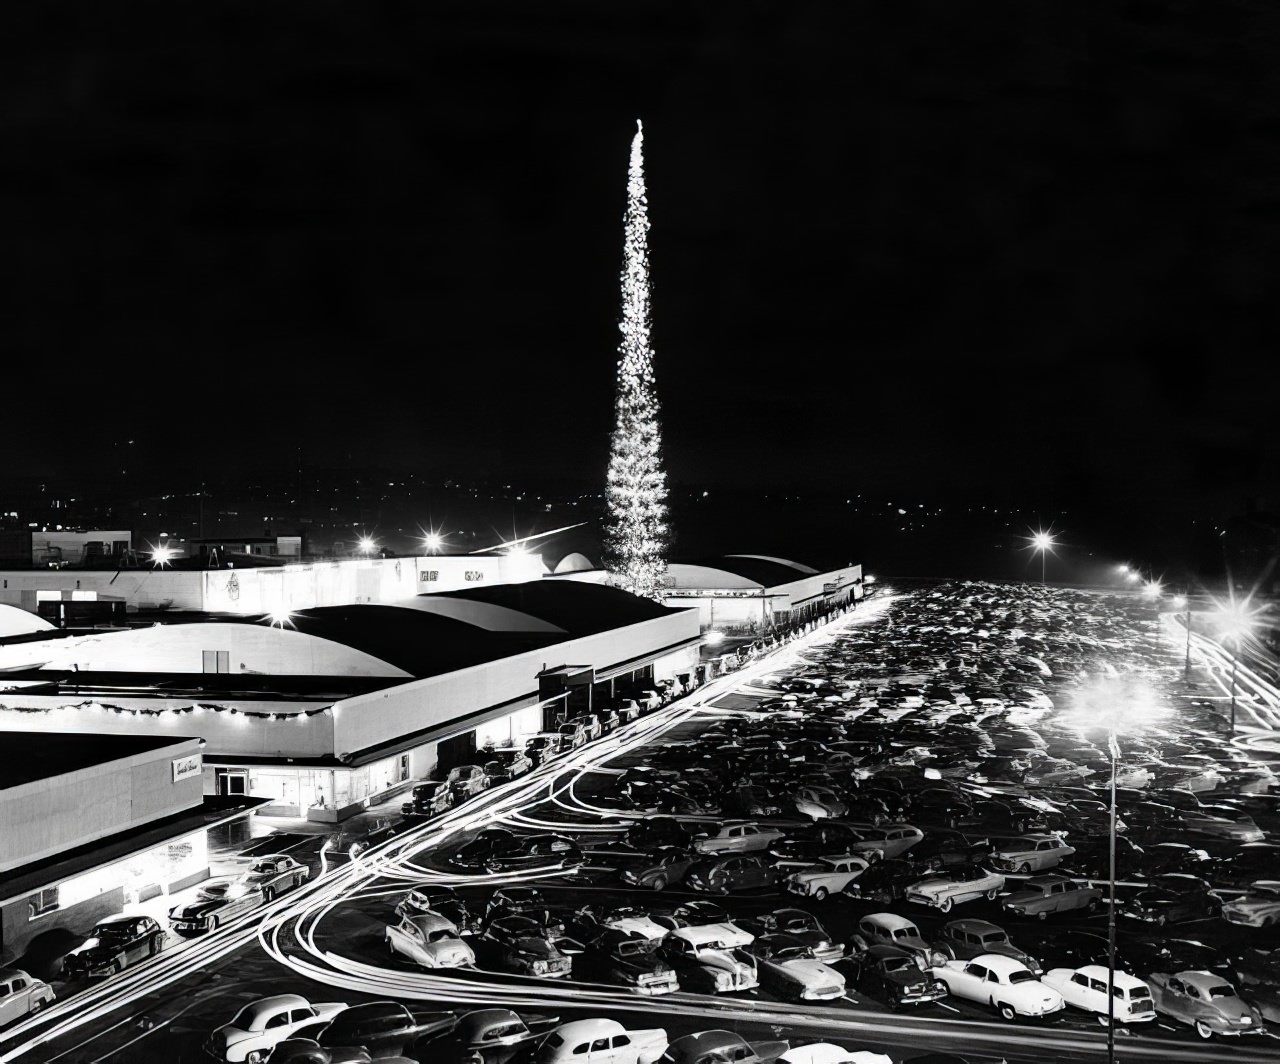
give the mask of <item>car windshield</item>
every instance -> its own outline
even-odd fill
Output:
[[[101,939],[119,939],[129,937],[130,931],[127,925],[119,924],[104,924],[95,928],[93,932],[93,936]]]
[[[803,959],[811,959],[813,956],[812,950],[808,947],[802,946],[789,946],[777,950],[774,954],[774,958],[780,961]]]
[[[483,1035],[483,1040],[492,1040],[500,1038],[523,1035],[528,1031],[522,1022],[512,1022],[506,1024],[498,1025],[488,1028]]]
[[[904,957],[892,957],[884,959],[883,966],[886,971],[895,972],[909,970],[914,970],[916,966],[911,959]]]
[[[1008,980],[1010,984],[1034,980],[1034,975],[1028,970],[1022,969],[1010,973]]]
[[[1208,993],[1211,998],[1233,998],[1237,996],[1234,988],[1226,983],[1212,986],[1208,988]]]
[[[1002,931],[988,933],[982,936],[982,941],[983,945],[1000,944],[1006,943],[1009,941],[1006,933]]]
[[[639,940],[625,940],[618,943],[616,949],[617,955],[626,957],[646,955],[652,951],[653,947],[650,943]]]

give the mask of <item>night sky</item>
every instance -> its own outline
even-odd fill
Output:
[[[1217,514],[1273,504],[1280,215],[1280,12],[1270,3],[696,3],[357,3],[353,2],[10,4],[0,13],[4,386],[0,439],[11,468],[55,477],[109,466],[129,439],[135,465],[179,471],[247,460],[282,466],[367,461],[440,475],[480,468],[512,479],[563,476],[603,480],[612,414],[627,157],[637,118],[645,122],[656,381],[672,482],[904,493],[919,500],[1013,494],[1038,507],[1137,505]]]

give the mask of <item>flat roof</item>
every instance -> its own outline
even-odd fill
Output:
[[[6,732],[0,746],[0,790],[13,788],[39,780],[51,778],[98,765],[124,759],[168,746],[176,746],[190,741],[195,737],[85,734],[45,732]]]

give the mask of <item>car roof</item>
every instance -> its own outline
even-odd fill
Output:
[[[676,929],[669,933],[696,945],[711,942],[722,940],[726,934],[738,934],[742,931],[727,922],[711,924],[694,925]]]
[[[1114,985],[1125,987],[1146,986],[1145,981],[1135,975],[1119,970],[1114,970]],[[1076,972],[1090,978],[1100,979],[1104,981],[1107,979],[1109,970],[1106,965],[1092,964],[1079,967]]]
[[[997,931],[1003,933],[1004,929],[991,922],[974,918],[964,918],[951,921],[945,926],[969,932],[982,932]]]
[[[1033,884],[1050,884],[1060,882],[1072,882],[1071,877],[1057,874],[1050,873],[1029,878],[1026,882],[1028,885]]]
[[[308,1007],[310,1003],[307,998],[297,994],[286,993],[264,997],[246,1004],[244,1008],[255,1012],[285,1008],[295,1008]]]
[[[997,972],[1010,973],[1017,971],[1026,970],[1026,965],[1016,959],[1000,954],[986,953],[974,957],[971,963],[977,963]]]
[[[439,929],[447,929],[456,930],[456,924],[441,913],[429,909],[404,918],[420,929],[425,931]]]
[[[566,1043],[574,1043],[577,1039],[589,1036],[593,1038],[608,1034],[619,1034],[625,1031],[624,1025],[613,1019],[601,1017],[567,1022],[556,1027],[554,1031],[562,1037]]]
[[[1190,970],[1177,973],[1175,977],[1186,984],[1194,985],[1201,988],[1224,985],[1230,985],[1229,981],[1208,971],[1202,970]]]
[[[891,912],[881,912],[865,915],[860,921],[870,921],[875,924],[891,928],[899,928],[910,927],[918,930],[917,925],[908,918]]]

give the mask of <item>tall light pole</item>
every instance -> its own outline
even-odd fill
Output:
[[[1116,886],[1117,875],[1116,862],[1117,812],[1116,789],[1119,754],[1113,716],[1110,720],[1108,747],[1111,763],[1109,817],[1109,889],[1108,914],[1107,1056],[1108,1064],[1114,1064],[1115,1059],[1114,1018],[1114,978],[1116,967]]]
[[[1032,546],[1041,553],[1041,581],[1042,587],[1046,582],[1046,554],[1053,546],[1055,541],[1049,533],[1042,531],[1036,533],[1032,538]]]
[[[1186,637],[1185,650],[1184,673],[1189,675],[1191,663],[1191,632],[1192,614],[1189,596],[1179,595],[1173,599],[1173,604],[1176,610],[1186,609],[1185,618]]]

